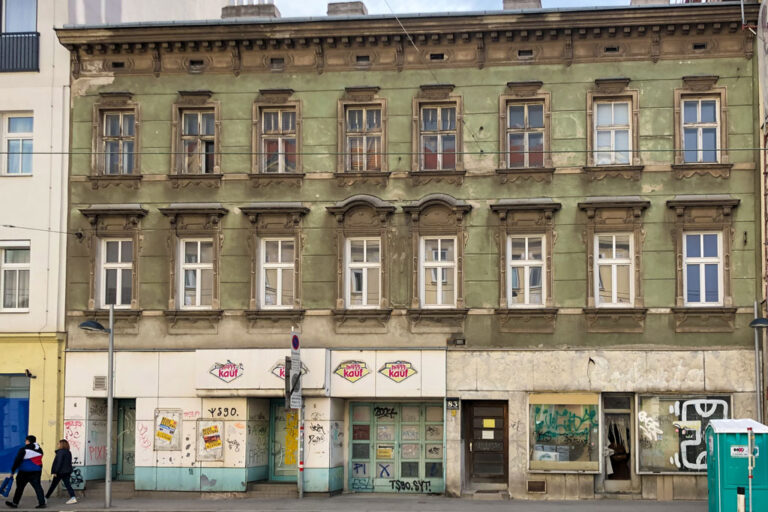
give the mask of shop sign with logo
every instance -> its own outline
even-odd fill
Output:
[[[234,363],[228,359],[226,363],[215,363],[209,372],[214,376],[227,383],[229,383],[240,377],[244,374],[244,365],[241,363]]]
[[[285,369],[285,365],[284,361],[279,361],[274,365],[270,371],[273,375],[281,379],[281,380],[285,380],[286,375]],[[306,375],[309,371],[306,365],[302,363],[301,366],[301,376]]]
[[[392,380],[395,382],[399,383],[416,374],[417,372],[411,363],[407,361],[394,361],[392,362],[387,362],[380,368],[379,373]]]
[[[371,372],[364,361],[349,360],[341,362],[333,372],[351,383],[354,383],[361,379]]]

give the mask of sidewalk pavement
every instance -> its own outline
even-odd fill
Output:
[[[299,512],[328,511],[339,512],[460,512],[469,511],[492,512],[707,512],[707,501],[684,501],[666,502],[630,500],[548,501],[524,501],[518,500],[490,501],[450,498],[441,496],[389,495],[374,494],[365,496],[352,494],[332,497],[309,497],[302,500],[294,499],[221,498],[215,496],[200,498],[145,498],[113,499],[112,512],[186,512],[232,510]],[[48,510],[73,511],[104,511],[103,496],[88,496],[75,505],[64,505],[65,497],[50,499]],[[37,503],[33,495],[26,495],[19,509],[34,509]]]

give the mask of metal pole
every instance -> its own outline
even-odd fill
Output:
[[[299,500],[303,498],[304,490],[304,484],[303,480],[304,470],[304,409],[303,403],[299,410],[299,456],[298,479],[297,478]]]
[[[107,401],[106,450],[105,479],[105,508],[111,508],[112,457],[113,403],[113,374],[114,370],[113,365],[114,339],[114,305],[110,303],[109,319],[108,367],[107,384]]]
[[[756,407],[757,421],[763,424],[763,406],[762,393],[763,389],[760,350],[760,335],[763,328],[754,328],[754,347],[755,367]],[[754,314],[756,319],[759,318],[758,302],[754,300]]]

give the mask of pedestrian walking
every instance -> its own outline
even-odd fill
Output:
[[[37,496],[39,504],[36,508],[46,508],[46,503],[42,487],[40,482],[41,478],[42,468],[43,450],[37,442],[35,435],[28,435],[25,440],[25,445],[18,451],[11,470],[11,474],[17,473],[16,478],[16,489],[12,501],[5,501],[6,505],[13,508],[17,508],[23,494],[25,488],[28,482],[33,488]]]
[[[72,456],[68,442],[64,439],[59,441],[58,449],[55,452],[55,457],[51,469],[53,479],[46,494],[46,499],[49,499],[55,490],[60,481],[63,483],[70,497],[66,504],[74,504],[78,502],[70,482],[70,478],[73,471],[72,460]]]

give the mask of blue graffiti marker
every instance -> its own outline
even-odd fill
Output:
[[[380,469],[379,472],[379,478],[384,478],[389,477],[391,476],[389,471],[390,467],[390,464],[385,464],[379,463],[378,465]]]

